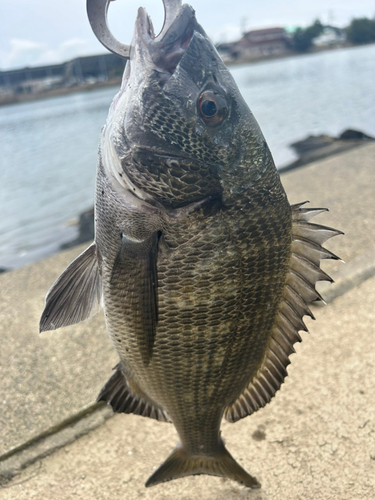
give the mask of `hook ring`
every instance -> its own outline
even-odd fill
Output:
[[[87,0],[87,12],[90,24],[94,33],[100,42],[110,51],[126,59],[130,59],[130,46],[121,43],[113,36],[108,26],[107,15],[110,2],[115,0]],[[163,0],[165,14],[164,19],[163,27],[160,34],[155,39],[162,38],[177,16],[183,0]]]
[[[124,58],[129,59],[130,57],[130,46],[121,43],[113,36],[108,27],[107,16],[109,4],[112,0],[87,0],[87,12],[90,24],[94,33],[100,42],[110,51]]]

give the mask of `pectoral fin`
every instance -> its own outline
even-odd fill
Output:
[[[97,250],[94,242],[78,257],[69,265],[52,286],[47,294],[45,305],[40,321],[40,332],[52,330],[65,326],[73,325],[90,317],[99,311],[101,302],[102,288],[97,256]]]
[[[111,278],[111,290],[123,303],[123,309],[126,313],[130,327],[135,333],[143,361],[147,366],[150,361],[155,337],[158,315],[157,270],[157,251],[159,235],[156,231],[147,239],[140,241],[133,240],[122,234],[120,246],[113,268]]]

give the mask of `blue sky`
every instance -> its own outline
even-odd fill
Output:
[[[103,53],[105,51],[92,33],[87,20],[85,6],[86,0],[0,0],[0,70],[62,62],[80,55]],[[256,0],[191,0],[191,5],[195,8],[199,22],[215,42],[235,40],[241,33],[241,27],[248,29],[277,26],[309,25],[314,19],[319,18],[325,23],[330,22],[339,26],[346,26],[353,17],[375,17],[375,0],[283,0],[264,0],[260,2]],[[112,31],[122,42],[129,43],[131,39],[137,8],[143,5],[150,14],[156,29],[161,27],[163,15],[162,0],[117,0],[111,3],[109,11],[109,20]]]

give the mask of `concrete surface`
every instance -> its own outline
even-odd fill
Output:
[[[102,314],[76,326],[39,334],[39,320],[44,304],[44,297],[46,292],[61,272],[87,245],[83,245],[40,262],[0,275],[0,295],[1,313],[0,336],[1,341],[0,360],[0,460],[10,452],[70,419],[94,402],[99,390],[111,374],[112,368],[117,362],[117,357],[109,343]]]
[[[331,272],[331,276],[334,280],[334,283],[324,282],[317,282],[317,289],[321,294],[326,303],[332,302],[335,298],[345,293],[361,283],[375,275],[375,248],[367,252],[356,257],[344,265],[337,271]],[[321,302],[316,304],[323,306],[325,305]]]
[[[375,261],[375,189],[375,145],[368,145],[281,175],[291,204],[310,199],[312,206],[330,207],[330,213],[320,215],[315,221],[340,229],[347,234],[329,241],[326,245],[348,263],[346,269],[341,262],[325,262],[323,268],[336,277],[337,283],[329,289],[322,289],[328,300],[348,292],[324,309],[316,308],[318,321],[310,326],[313,336],[306,335],[289,369],[291,376],[273,402],[258,413],[234,425],[224,424],[223,429],[230,450],[249,471],[264,483],[261,492],[250,492],[233,483],[214,478],[195,477],[177,481],[149,490],[144,489],[143,482],[174,446],[176,437],[172,426],[133,416],[117,416],[78,441],[29,468],[10,482],[6,482],[17,470],[100,425],[113,413],[104,406],[95,410],[94,399],[110,374],[117,357],[107,339],[102,315],[76,326],[38,335],[38,323],[46,291],[69,262],[84,249],[85,245],[0,276],[0,302],[2,307],[0,363],[0,485],[0,498],[70,498],[76,495],[86,498],[152,498],[210,498],[246,498],[257,499],[280,498],[371,498],[374,460],[365,458],[375,455],[373,415],[375,398],[369,388],[374,386],[373,308]],[[255,436],[262,437],[265,430],[266,439],[258,442],[249,437],[258,429]]]
[[[347,153],[343,153],[312,164],[297,170],[288,172],[281,176],[290,203],[297,203],[307,200],[311,200],[309,206],[329,208],[329,212],[316,217],[312,222],[322,223],[345,232],[345,237],[341,236],[328,241],[326,246],[347,263],[357,257],[374,249],[375,245],[375,144],[358,148]],[[323,264],[327,272],[338,271],[342,266],[341,262],[331,261]]]
[[[241,499],[256,500],[280,499],[285,500],[350,500],[373,499],[375,494],[375,357],[373,348],[375,329],[375,278],[371,278],[325,308],[317,309],[317,322],[310,322],[311,335],[305,335],[303,343],[297,347],[297,354],[293,355],[288,378],[271,404],[253,415],[235,424],[224,423],[222,429],[228,448],[239,462],[262,482],[261,490],[249,490],[228,480],[205,476],[198,476],[181,479],[146,489],[143,484],[155,467],[164,460],[176,443],[177,438],[172,425],[130,415],[117,415],[99,428],[30,467],[0,491],[0,499],[5,500],[47,499],[59,500],[77,498],[102,500],[106,499],[183,500],[237,500]]]

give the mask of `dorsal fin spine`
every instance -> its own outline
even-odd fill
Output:
[[[307,331],[307,328],[301,317],[297,315],[296,314],[294,310],[287,301],[288,300],[284,300],[280,306],[280,310],[281,312],[293,326],[296,330],[298,335],[298,330]]]
[[[275,324],[275,328],[278,334],[277,336],[277,340],[274,339],[279,345],[283,350],[287,356],[288,356],[296,351],[295,350],[293,344],[283,330],[276,325]]]
[[[308,305],[302,297],[288,284],[286,284],[285,290],[284,292],[287,297],[291,295],[294,305],[294,307],[299,307],[299,313],[301,316],[306,315],[310,316],[314,321],[316,319],[315,318]]]
[[[274,391],[275,389],[275,388],[269,381],[267,377],[266,378],[263,372],[262,374],[261,372],[260,377],[263,381],[264,385],[265,383],[267,387],[268,386],[271,391]]]
[[[275,389],[276,391],[280,386],[280,382],[276,379],[271,370],[270,370],[268,365],[266,363],[265,370],[272,381]]]
[[[303,319],[304,314],[316,319],[307,305],[316,299],[324,301],[315,287],[317,281],[333,281],[320,267],[320,259],[339,259],[336,255],[321,246],[327,239],[343,233],[326,226],[310,223],[310,219],[326,210],[321,208],[317,209],[301,208],[304,203],[292,206],[292,237],[289,269],[285,278],[284,289],[269,337],[268,344],[261,366],[235,402],[225,410],[225,418],[232,423],[250,414],[266,404],[274,395],[280,387],[287,375],[286,367],[290,364],[289,355],[295,352],[293,344],[302,340],[299,331],[308,331]]]
[[[274,371],[273,374],[274,377],[278,382],[280,385],[284,379],[285,375],[280,371],[278,367],[274,362],[270,356],[270,352],[267,352],[266,355],[266,361],[268,365],[270,372],[272,367]]]

